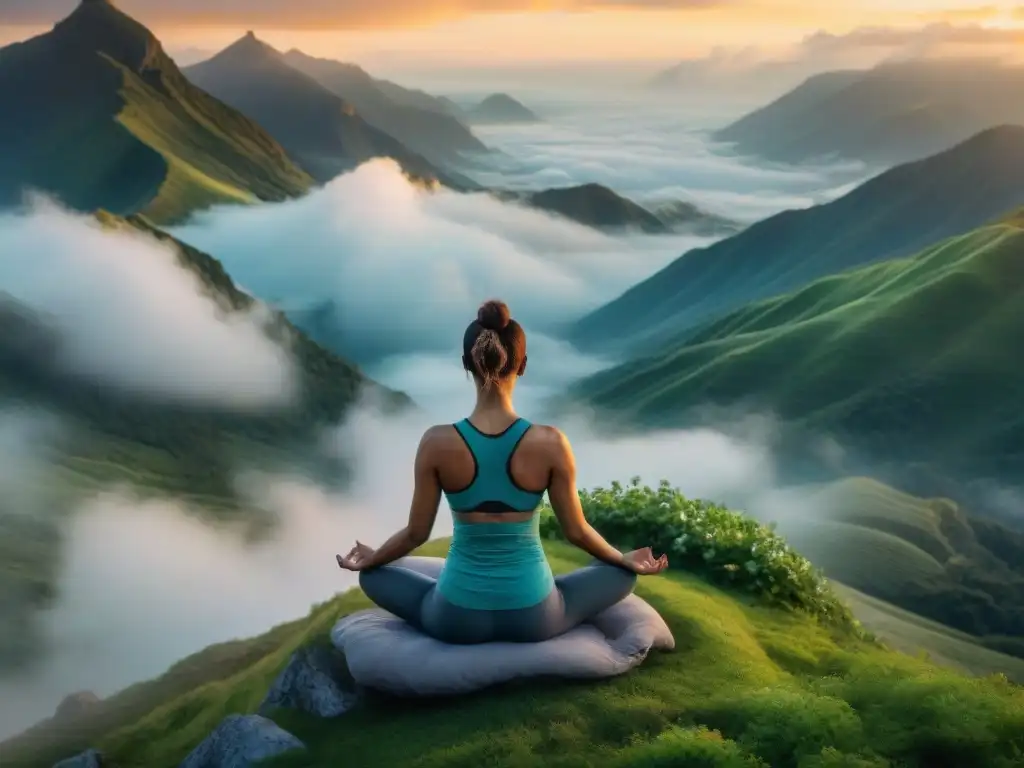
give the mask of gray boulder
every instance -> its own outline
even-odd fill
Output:
[[[178,768],[249,768],[259,762],[296,749],[304,749],[305,745],[293,735],[282,729],[272,721],[260,715],[232,715],[225,718],[211,734],[188,755]]]
[[[102,768],[103,763],[101,753],[94,749],[90,749],[78,755],[61,761],[55,764],[52,768]]]
[[[307,647],[299,650],[292,656],[288,664],[275,681],[258,710],[264,716],[276,708],[294,709],[325,718],[337,717],[349,711],[357,703],[359,696],[352,685],[344,686],[343,681],[350,679],[344,657],[332,647]]]

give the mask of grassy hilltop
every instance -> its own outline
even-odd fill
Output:
[[[708,566],[694,566],[678,543],[671,546],[676,569],[662,577],[642,579],[637,591],[663,614],[677,637],[676,652],[651,656],[639,670],[614,680],[582,684],[525,682],[451,700],[401,702],[372,696],[360,708],[333,722],[281,711],[273,718],[308,744],[308,752],[280,757],[268,765],[298,768],[399,763],[416,768],[475,766],[668,766],[840,768],[1014,766],[1024,752],[1024,691],[999,675],[974,680],[938,667],[923,658],[896,654],[860,631],[827,590],[775,536],[722,509],[686,500],[668,488],[626,491],[663,499],[681,523],[669,524],[665,534],[717,529],[711,541],[696,540],[688,549]],[[78,722],[45,725],[0,746],[5,767],[35,768],[88,746],[100,747],[118,768],[171,768],[229,713],[254,711],[295,648],[324,641],[337,618],[369,603],[355,590],[315,608],[307,618],[278,627],[259,638],[212,647],[179,663],[159,679],[135,686],[100,704]],[[642,537],[645,527],[665,524],[663,507],[634,507],[618,524]],[[555,571],[569,570],[585,561],[581,552],[555,540],[545,544]],[[734,556],[753,558],[735,570],[715,554],[732,546]],[[583,495],[589,513],[597,510],[608,490]],[[774,572],[778,590],[745,588]],[[442,554],[447,542],[437,540],[421,550],[425,554]],[[826,604],[838,609],[830,618],[820,610]]]

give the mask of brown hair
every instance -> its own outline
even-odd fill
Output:
[[[476,320],[469,325],[464,335],[463,348],[463,366],[486,388],[513,375],[521,375],[525,371],[526,355],[526,335],[519,323],[512,319],[509,308],[503,301],[492,299],[482,304],[478,311]]]

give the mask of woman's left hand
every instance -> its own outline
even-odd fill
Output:
[[[369,565],[370,559],[376,550],[357,541],[355,546],[344,558],[340,554],[336,556],[336,560],[341,568],[352,571],[360,571],[366,569]]]

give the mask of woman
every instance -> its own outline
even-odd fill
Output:
[[[441,641],[466,644],[494,641],[537,642],[562,634],[631,594],[638,574],[658,574],[668,566],[667,557],[654,558],[650,547],[623,554],[610,545],[586,522],[577,493],[574,455],[564,435],[554,427],[534,425],[516,415],[511,401],[516,380],[526,372],[526,335],[502,301],[487,301],[464,333],[463,365],[476,381],[478,403],[469,418],[456,424],[431,427],[423,436],[415,460],[415,487],[408,524],[375,551],[359,542],[345,557],[336,556],[340,567],[360,573],[360,586],[374,603]],[[598,562],[563,576],[553,577],[542,547],[536,511],[546,491],[566,539],[594,557]],[[454,536],[438,580],[401,566],[401,559],[429,539],[443,492],[454,514]]]

